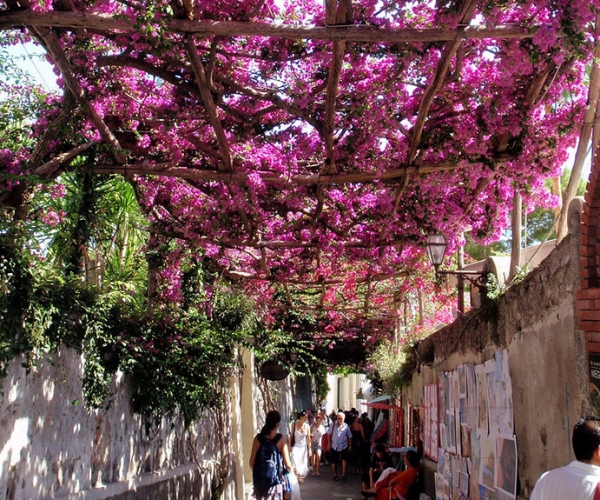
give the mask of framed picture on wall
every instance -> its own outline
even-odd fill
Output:
[[[438,388],[437,384],[424,384],[424,453],[433,460],[437,460],[439,441],[438,412]]]
[[[589,389],[590,391],[590,404],[595,415],[600,415],[600,343],[587,342],[588,360],[588,371],[590,383]]]
[[[481,455],[479,463],[479,482],[480,486],[484,486],[491,490],[495,490],[496,453],[496,442],[494,438],[489,436],[482,436],[480,440],[480,453]]]
[[[516,441],[514,436],[497,436],[496,441],[496,446],[497,454],[496,458],[495,483],[496,488],[500,489],[507,493],[511,498],[515,498],[516,494],[517,472],[517,454]]]
[[[395,404],[393,408],[393,425],[392,432],[393,432],[391,441],[394,447],[402,447],[404,442],[404,412],[403,408],[399,404]]]

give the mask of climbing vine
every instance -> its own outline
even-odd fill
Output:
[[[52,273],[22,245],[22,237],[11,241],[7,233],[0,240],[0,284],[3,292],[0,296],[0,367],[4,373],[8,361],[19,355],[25,355],[24,365],[29,369],[47,354],[55,351],[62,345],[74,348],[84,355],[83,387],[86,403],[94,408],[110,402],[110,385],[116,371],[121,370],[128,376],[132,389],[132,403],[135,411],[148,415],[164,415],[178,409],[188,422],[196,418],[200,409],[220,406],[222,402],[222,388],[227,386],[228,377],[239,367],[237,349],[244,336],[250,335],[254,323],[250,317],[251,306],[230,286],[214,304],[210,314],[195,301],[181,307],[166,308],[150,313],[137,309],[135,303],[128,301],[125,293],[105,292],[86,287],[77,275],[62,275],[54,269]],[[198,272],[195,277],[187,277],[191,288],[197,290],[201,284]]]

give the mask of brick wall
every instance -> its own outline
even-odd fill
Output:
[[[578,327],[585,332],[588,350],[597,351],[600,346],[600,263],[599,259],[600,253],[600,145],[595,153],[585,196],[585,203],[583,209],[580,239],[580,265],[581,287],[577,294],[577,311]]]

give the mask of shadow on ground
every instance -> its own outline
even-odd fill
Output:
[[[302,496],[302,500],[359,500],[362,498],[361,491],[361,476],[349,474],[346,481],[334,481],[331,465],[325,465],[321,467],[321,477],[315,477],[311,476],[312,472],[306,477],[304,482],[300,487]]]

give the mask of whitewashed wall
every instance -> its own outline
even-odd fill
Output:
[[[123,374],[117,374],[113,381],[113,397],[102,410],[90,410],[84,406],[81,380],[83,369],[82,359],[76,351],[64,348],[58,353],[41,359],[29,373],[21,365],[24,359],[16,359],[10,363],[6,378],[0,381],[0,499],[15,500],[50,499],[55,498],[97,500],[113,498],[137,500],[148,498],[165,500],[173,498],[200,499],[211,497],[211,490],[218,486],[222,470],[225,477],[223,500],[236,498],[236,474],[231,417],[232,410],[228,400],[223,413],[206,412],[201,422],[189,429],[184,428],[182,419],[176,418],[150,422],[132,413],[129,403],[129,393]]]

